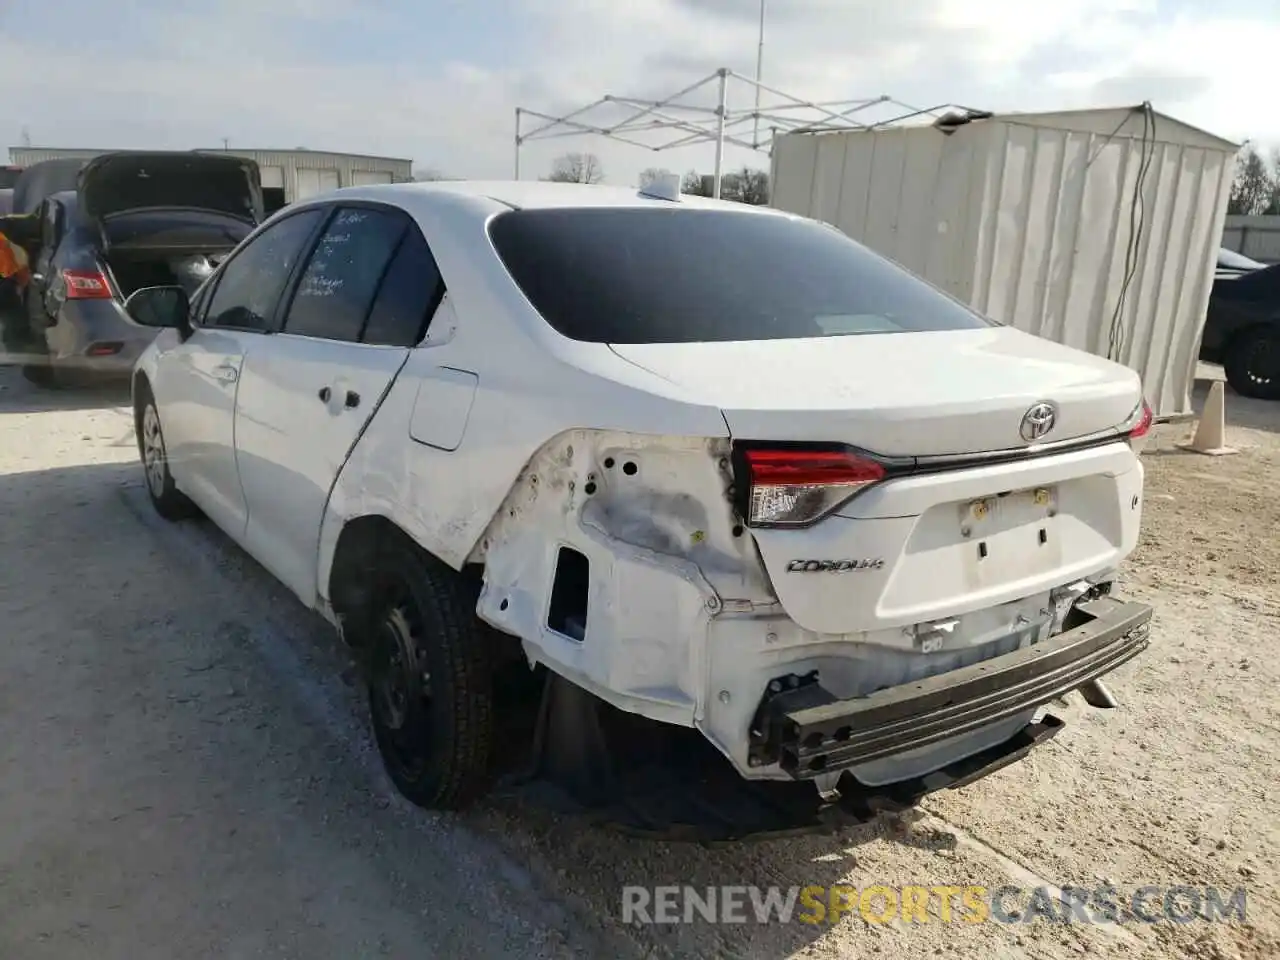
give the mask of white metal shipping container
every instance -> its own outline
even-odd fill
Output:
[[[993,318],[1041,336],[1121,361],[1140,373],[1149,400],[1159,418],[1189,413],[1191,386],[1234,167],[1235,144],[1143,107],[1000,116],[960,124],[948,133],[933,124],[852,131],[789,134],[773,140],[772,206],[828,222]]]

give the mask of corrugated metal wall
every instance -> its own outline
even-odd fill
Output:
[[[1129,111],[1094,111],[1083,113],[1002,118],[963,126],[948,136],[930,127],[783,137],[774,143],[774,206],[827,221],[992,317],[1038,335],[1119,360],[1140,373],[1149,399],[1160,417],[1189,412],[1189,394],[1233,168],[1233,145],[1158,115],[1155,138],[1142,139],[1142,117]],[[1143,221],[1118,322],[1114,322],[1125,281],[1131,238],[1130,213],[1140,209]],[[1145,157],[1147,169],[1139,207],[1137,185]]]
[[[261,168],[263,185],[283,187],[287,201],[292,202],[323,190],[372,182],[406,182],[412,179],[412,161],[407,159],[312,151],[242,150],[233,149],[226,151],[214,149],[197,152],[221,153],[225,152],[255,160]],[[9,150],[12,163],[27,166],[49,159],[70,158],[91,158],[108,150],[13,147]],[[370,182],[369,177],[380,178]]]
[[[1280,215],[1228,215],[1225,223],[1222,246],[1265,264],[1280,263]]]

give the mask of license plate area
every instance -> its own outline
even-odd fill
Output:
[[[959,552],[966,577],[972,587],[988,586],[1033,575],[1060,566],[1062,559],[1062,546],[1058,535],[1059,493],[1057,485],[1046,485],[966,501],[955,505],[955,549]]]

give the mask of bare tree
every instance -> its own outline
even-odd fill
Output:
[[[690,170],[684,176],[681,189],[683,193],[694,196],[703,196],[708,197],[712,195],[712,189],[711,178],[705,177],[694,170]]]
[[[665,168],[655,167],[650,167],[641,171],[639,178],[639,187],[643,189],[650,186],[661,179],[671,175],[671,171]]]
[[[545,180],[557,182],[572,182],[594,184],[599,183],[604,179],[603,167],[599,157],[592,153],[575,153],[563,154],[553,162],[551,174]]]
[[[728,200],[755,205],[766,205],[769,200],[769,176],[767,171],[744,167],[741,170],[723,174],[721,180],[721,198]],[[684,177],[682,183],[682,192],[689,195],[711,197],[714,191],[714,176],[700,174],[695,170],[691,170]]]
[[[1271,156],[1272,185],[1267,203],[1263,213],[1269,215],[1280,215],[1280,149],[1273,149]]]
[[[744,167],[741,170],[723,175],[721,187],[721,198],[751,205],[766,205],[769,200],[769,175],[767,171]]]
[[[1257,215],[1266,211],[1272,203],[1277,191],[1277,178],[1261,155],[1251,145],[1246,145],[1237,158],[1235,178],[1231,188],[1228,209],[1229,214]]]
[[[434,168],[423,168],[412,171],[412,177],[413,181],[418,182],[442,181],[451,179],[440,171]]]

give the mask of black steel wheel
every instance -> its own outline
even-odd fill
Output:
[[[484,793],[489,784],[492,749],[493,691],[489,629],[475,614],[476,592],[462,576],[409,544],[397,540],[385,548],[376,571],[376,597],[367,628],[368,697],[374,734],[386,770],[400,792],[413,803],[428,808],[461,809]]]

